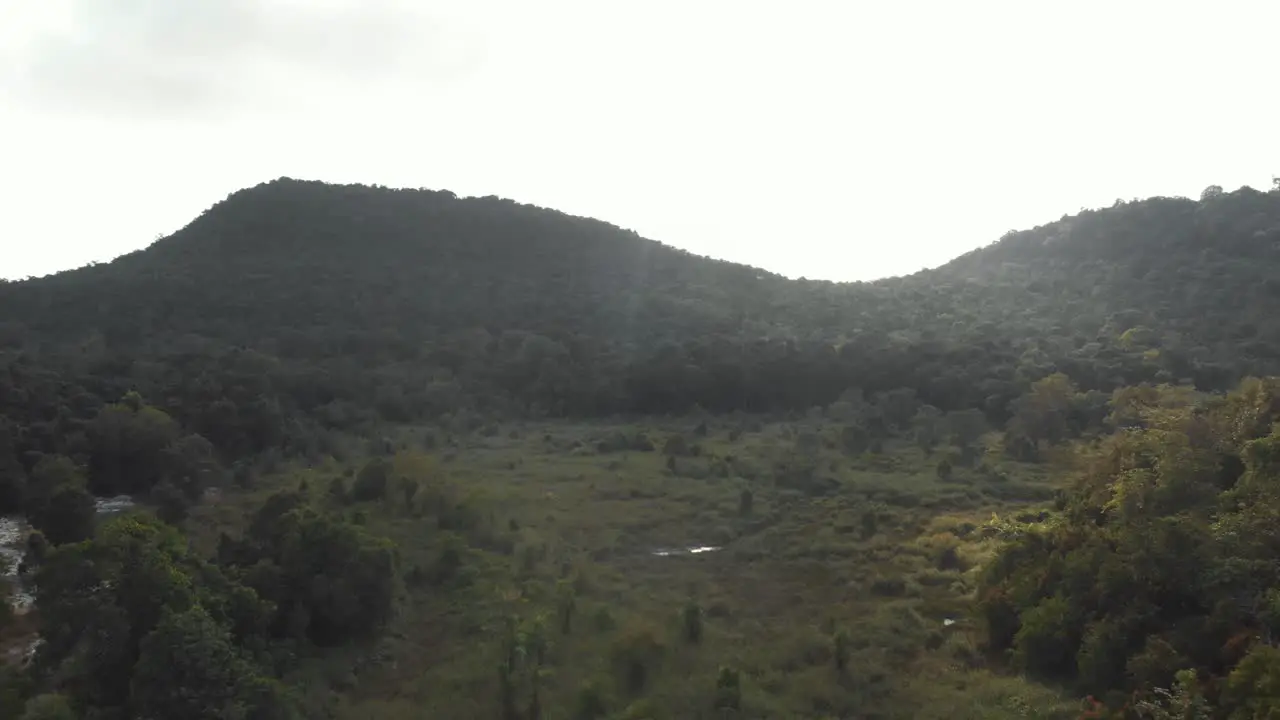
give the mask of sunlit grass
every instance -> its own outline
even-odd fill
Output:
[[[448,581],[408,583],[400,614],[379,643],[330,656],[323,665],[303,666],[315,703],[333,707],[338,718],[498,717],[495,695],[501,623],[507,615],[553,617],[542,700],[545,718],[570,718],[585,685],[599,689],[612,717],[713,717],[717,676],[726,665],[742,673],[740,717],[1062,718],[1074,700],[986,668],[968,613],[977,568],[991,548],[976,530],[994,511],[1048,499],[1053,482],[1025,467],[959,468],[945,481],[936,471],[937,459],[906,443],[891,443],[881,455],[845,456],[819,424],[775,423],[749,433],[727,423],[711,423],[704,436],[689,424],[608,426],[556,424],[505,426],[431,449],[423,483],[475,517],[468,527],[446,527],[424,508],[426,489],[410,509],[393,496],[343,510],[363,513],[370,528],[397,541],[405,574],[430,572],[449,543],[466,538],[463,569]],[[330,460],[309,468],[285,468],[247,492],[229,494],[220,505],[204,507],[190,520],[200,543],[216,541],[198,529],[233,527],[253,503],[280,486],[302,487],[321,503],[331,483],[349,470]],[[649,647],[644,687],[632,689],[620,674],[618,658],[638,641]],[[598,442],[614,433],[646,433],[657,449],[600,452]],[[681,612],[691,601],[701,609],[703,632],[696,645],[682,631]],[[396,437],[402,453],[418,453],[426,428],[406,428]],[[572,586],[574,607],[567,634],[559,624],[557,596]],[[675,434],[699,451],[670,460],[661,447]],[[657,556],[655,550],[714,545],[714,552]],[[837,670],[835,637],[847,637],[845,668]],[[782,477],[800,456],[812,472]]]

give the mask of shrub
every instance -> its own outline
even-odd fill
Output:
[[[701,606],[696,602],[691,600],[686,604],[681,613],[682,623],[685,638],[689,643],[696,644],[701,641],[703,633],[703,612]]]
[[[714,704],[715,709],[726,709],[739,710],[741,703],[741,678],[738,670],[722,666],[717,677]]]
[[[385,458],[375,458],[367,463],[358,473],[351,489],[351,499],[356,502],[362,502],[380,499],[384,496],[391,471],[391,464]]]
[[[612,650],[612,659],[623,686],[632,694],[639,694],[645,690],[665,654],[665,645],[658,634],[652,628],[645,626],[634,626],[624,631],[614,642]]]

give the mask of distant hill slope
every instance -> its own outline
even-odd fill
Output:
[[[165,344],[170,334],[196,333],[242,344],[276,343],[334,329],[375,331],[393,325],[401,340],[419,341],[459,327],[578,333],[626,341],[633,326],[660,328],[667,334],[729,330],[745,316],[767,315],[776,296],[790,287],[785,279],[764,271],[694,256],[601,222],[494,198],[458,198],[451,193],[332,185],[283,179],[235,193],[173,235],[113,262],[10,287],[11,303],[35,309],[22,320],[39,337],[67,337],[98,329],[120,343]]]
[[[1088,211],[1031,230],[1009,234],[1001,241],[906,282],[949,290],[959,302],[987,320],[1033,332],[1044,340],[1070,338],[1076,345],[1074,357],[1091,350],[1094,343],[1116,342],[1121,348],[1154,351],[1161,366],[1177,379],[1190,378],[1221,389],[1242,372],[1269,373],[1280,371],[1280,318],[1275,311],[1280,298],[1280,192],[1262,193],[1246,188],[1233,193],[1212,195],[1199,202],[1178,198],[1159,198]]]
[[[582,414],[685,411],[696,403],[712,411],[802,410],[844,397],[904,390],[941,409],[979,408],[1001,423],[1011,402],[1037,378],[1062,370],[1088,390],[1141,382],[1191,380],[1204,387],[1225,387],[1245,373],[1280,372],[1280,194],[1246,190],[1194,200],[1159,198],[1083,213],[1002,239],[935,270],[873,283],[842,284],[789,280],[761,270],[691,255],[601,222],[494,198],[459,198],[448,192],[343,186],[283,179],[232,194],[176,234],[111,263],[0,286],[0,344],[9,377],[43,378],[72,417],[135,388],[208,436],[246,437],[212,427],[240,421],[207,417],[211,403],[229,400],[244,415],[291,428],[266,437],[303,433],[296,424],[344,427],[375,421],[475,414]]]

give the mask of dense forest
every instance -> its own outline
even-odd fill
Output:
[[[894,543],[906,543],[944,510],[987,510],[989,500],[1014,513],[971,535],[998,544],[969,588],[955,550],[937,567],[972,607],[975,663],[1092,698],[1094,716],[1263,718],[1279,711],[1280,577],[1273,568],[1280,392],[1280,365],[1280,187],[1118,203],[1009,235],[931,271],[864,284],[790,280],[765,271],[692,255],[605,223],[495,198],[281,179],[234,193],[173,235],[112,262],[0,286],[0,513],[28,521],[21,566],[9,572],[39,592],[33,613],[0,606],[0,639],[39,636],[31,658],[0,673],[0,716],[32,718],[288,718],[346,701],[311,697],[313,662],[386,638],[400,619],[463,599],[530,530],[459,480],[480,463],[470,447],[539,437],[549,458],[592,452],[616,475],[615,453],[654,454],[654,474],[734,479],[726,542],[763,531],[755,504],[778,499],[770,523],[864,489],[873,508],[919,504],[830,475],[921,464],[940,489],[972,477],[989,484],[929,516],[896,514]],[[499,637],[493,718],[682,716],[639,701],[651,685],[644,637],[625,647],[620,693],[637,696],[613,709],[590,682],[557,708],[549,636],[557,623],[568,632],[586,571],[566,560],[546,591],[551,615],[483,620],[486,637]],[[726,664],[707,712],[770,718],[738,695],[759,679]],[[107,519],[95,512],[95,498],[124,494],[143,501],[141,511]],[[1008,478],[1062,476],[1053,493],[1016,493]],[[691,600],[681,616],[685,643],[699,644],[704,609]],[[859,641],[832,629],[834,666],[844,674]],[[420,553],[394,537],[411,523],[431,525],[430,545]],[[871,557],[883,524],[861,509],[860,551]],[[840,680],[841,696],[877,718],[872,691]],[[521,581],[549,555],[544,538],[520,551]],[[569,424],[605,434],[563,449],[553,436]],[[659,443],[636,426],[684,426]],[[772,469],[747,469],[742,442]],[[219,501],[240,509],[235,520],[215,519]],[[714,451],[717,430],[741,449]],[[502,468],[517,473],[526,455],[512,455]],[[811,716],[836,715],[833,699]]]

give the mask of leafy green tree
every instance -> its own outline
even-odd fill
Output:
[[[32,518],[33,525],[42,532],[51,544],[57,545],[76,542],[86,539],[93,534],[96,510],[94,499],[83,486],[75,484],[64,484],[53,491],[48,500],[37,516]]]
[[[1223,706],[1230,711],[1231,720],[1257,720],[1274,717],[1280,712],[1280,649],[1271,646],[1259,645],[1252,649],[1228,675],[1222,699]]]
[[[367,463],[357,474],[350,493],[352,500],[359,502],[363,502],[382,499],[385,495],[392,472],[392,464],[384,458],[375,458]]]
[[[0,515],[17,513],[22,510],[24,499],[27,493],[27,479],[25,470],[18,458],[18,442],[16,436],[18,429],[8,420],[0,419]]]
[[[573,720],[600,720],[608,715],[609,707],[608,697],[600,682],[592,680],[583,683],[576,697],[573,715]]]
[[[1060,512],[1029,522],[993,524],[990,529],[1004,539],[999,550],[984,570],[978,594],[991,648],[1009,650],[1018,668],[1039,675],[1073,680],[1085,691],[1127,690],[1136,694],[1143,717],[1202,717],[1214,712],[1208,704],[1220,687],[1221,716],[1248,718],[1267,717],[1269,652],[1280,625],[1280,572],[1273,561],[1280,549],[1273,518],[1280,509],[1280,380],[1248,379],[1226,397],[1213,397],[1174,387],[1146,386],[1115,393],[1111,401],[1113,434],[1078,450],[1077,478],[1059,502]],[[1208,674],[1202,681],[1180,672],[1195,667]]]
[[[219,625],[198,605],[187,610],[167,614],[140,643],[137,663],[132,674],[131,705],[138,718],[184,718],[216,720],[244,715],[242,688],[254,673],[234,646],[228,631]]]
[[[104,495],[145,492],[162,478],[167,463],[165,451],[179,436],[180,429],[172,417],[160,409],[146,405],[137,394],[133,393],[122,402],[104,407],[87,427],[90,449],[89,472],[90,484],[94,491]]]
[[[191,505],[191,500],[171,482],[165,480],[152,487],[150,494],[150,501],[155,504],[157,516],[165,522],[174,525],[179,525],[188,516]]]
[[[222,479],[223,471],[217,459],[214,446],[205,438],[197,434],[190,434],[177,439],[164,448],[161,454],[161,460],[163,464],[163,481],[168,483],[186,497],[189,503],[198,501],[205,489],[218,484]]]
[[[58,674],[77,678],[66,690],[76,706],[97,708],[105,712],[123,712],[132,705],[131,688],[143,638],[147,637],[167,618],[201,607],[242,641],[248,641],[265,626],[266,609],[252,591],[239,585],[191,553],[186,539],[174,528],[147,517],[128,515],[107,520],[91,540],[55,547],[34,575],[39,593],[40,634],[44,642],[37,662]]]
[[[728,667],[721,667],[717,676],[714,704],[714,708],[737,710],[741,708],[741,676],[738,670]]]
[[[682,608],[681,617],[685,640],[690,643],[697,644],[701,642],[703,631],[703,612],[701,606],[696,602],[691,600]]]
[[[869,434],[865,427],[861,425],[850,424],[844,426],[841,430],[840,438],[842,447],[846,453],[853,455],[858,455],[866,452],[870,445],[871,439]]]
[[[33,526],[42,532],[50,543],[59,544],[83,540],[92,534],[95,520],[95,501],[85,488],[85,480],[82,470],[68,457],[57,455],[42,457],[32,471],[32,484],[26,502],[28,515]]]
[[[225,551],[231,561],[247,569],[245,581],[278,607],[277,625],[285,626],[290,615],[305,614],[303,628],[308,638],[320,644],[340,643],[375,630],[391,618],[398,579],[394,545],[386,539],[374,537],[359,527],[299,505],[296,495],[278,495],[269,500],[251,524],[249,536],[239,547]]]
[[[1209,185],[1200,193],[1200,201],[1202,202],[1222,196],[1225,193],[1221,185]]]
[[[561,633],[565,635],[570,634],[572,627],[572,621],[577,608],[577,593],[573,583],[567,579],[558,581],[556,587],[557,609],[560,623]]]
[[[1014,437],[1025,438],[1034,448],[1042,443],[1057,444],[1068,438],[1073,429],[1072,411],[1075,405],[1077,393],[1076,387],[1065,374],[1055,373],[1033,383],[1028,393],[1017,400],[1013,405],[1013,417],[1009,422],[1008,434]]]
[[[936,464],[936,474],[939,479],[945,481],[949,480],[952,476],[954,468],[949,459],[944,458]]]
[[[846,672],[850,658],[852,646],[851,638],[847,631],[843,629],[839,629],[832,635],[832,655],[835,665],[837,671],[841,673]]]

